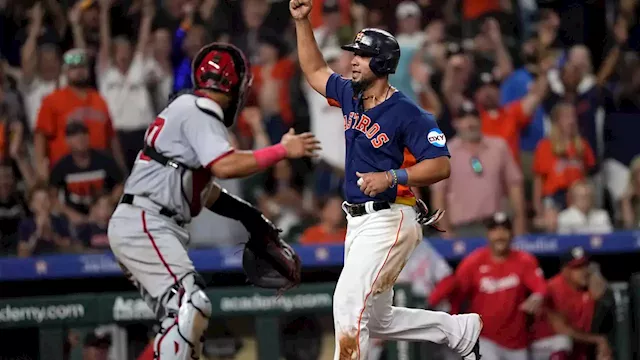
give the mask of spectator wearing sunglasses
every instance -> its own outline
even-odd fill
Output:
[[[567,208],[567,192],[570,186],[576,182],[585,178],[590,170],[594,168],[596,162],[593,151],[586,139],[579,135],[576,110],[573,104],[566,102],[561,102],[555,106],[551,112],[551,129],[549,135],[537,145],[534,157],[533,170],[535,174],[533,194],[533,205],[538,217],[542,216],[546,208],[551,207],[561,210]]]
[[[432,202],[435,208],[446,208],[447,212],[440,223],[446,230],[444,237],[470,237],[483,236],[487,233],[483,222],[495,213],[507,210],[503,208],[505,195],[509,198],[514,216],[514,234],[521,234],[525,232],[523,175],[512,155],[508,145],[503,139],[497,137],[483,136],[479,114],[471,102],[464,102],[458,111],[453,124],[458,134],[448,143],[451,154],[451,177],[433,185]]]
[[[126,173],[126,167],[120,143],[114,133],[109,111],[106,103],[97,91],[90,87],[89,59],[85,49],[72,49],[64,54],[63,58],[65,75],[68,80],[68,86],[61,88],[44,98],[38,116],[35,132],[35,164],[38,175],[42,180],[48,179],[49,170],[63,157],[71,151],[66,141],[65,131],[68,123],[73,122],[83,122],[88,130],[90,147],[95,150],[110,151],[120,168]]]

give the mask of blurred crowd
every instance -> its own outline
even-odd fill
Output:
[[[341,206],[341,185],[344,174],[343,123],[339,109],[332,108],[304,82],[295,53],[295,38],[286,0],[0,0],[0,253],[22,256],[52,252],[101,251],[108,248],[105,227],[140,148],[147,127],[176,91],[191,87],[190,60],[209,41],[228,41],[242,48],[251,60],[254,79],[250,101],[231,133],[235,148],[252,149],[276,143],[289,128],[314,132],[324,145],[319,160],[283,161],[261,176],[221,182],[224,187],[254,203],[283,230],[286,240],[305,244],[342,242],[346,232]],[[320,0],[315,2],[311,18],[323,56],[335,72],[350,77],[350,53],[339,50],[359,29],[369,26],[387,29],[397,36],[402,54],[397,72],[391,76],[391,83],[434,114],[447,137],[452,163],[452,177],[428,189],[412,189],[433,207],[446,209],[444,238],[485,236],[485,221],[500,210],[513,217],[515,235],[538,232],[565,233],[603,233],[640,227],[640,121],[640,31],[637,1],[471,0],[448,1],[430,0]],[[192,223],[193,246],[225,246],[246,235],[240,225],[206,211]]]

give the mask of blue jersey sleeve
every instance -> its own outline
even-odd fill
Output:
[[[434,117],[430,114],[424,113],[419,116],[412,118],[406,122],[404,129],[404,144],[414,156],[418,162],[427,159],[431,159],[444,156],[450,156],[446,143],[446,137],[443,132],[439,129]]]
[[[342,78],[339,74],[333,73],[329,78],[326,85],[326,97],[330,105],[338,107],[343,107],[347,103],[351,101],[353,97],[353,90],[349,80]]]

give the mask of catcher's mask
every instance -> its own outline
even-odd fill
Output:
[[[253,78],[251,73],[250,64],[241,50],[231,44],[223,43],[212,43],[203,47],[194,58],[192,64],[192,82],[196,90],[202,89],[215,91],[231,95],[232,100],[228,108],[224,110],[224,124],[228,127],[232,126],[237,118],[246,100]]]

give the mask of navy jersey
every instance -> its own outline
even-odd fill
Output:
[[[387,190],[370,198],[362,192],[357,184],[358,178],[356,173],[379,172],[409,167],[423,160],[449,155],[445,136],[438,127],[433,115],[423,110],[401,92],[396,91],[387,100],[363,113],[359,113],[350,80],[345,79],[334,73],[330,77],[326,86],[326,96],[331,105],[341,107],[343,113],[346,144],[345,177],[344,188],[346,200],[350,203],[361,203],[374,200],[379,201],[397,202],[409,204],[415,199],[408,186],[402,185]]]

